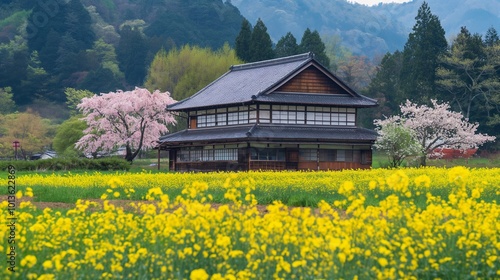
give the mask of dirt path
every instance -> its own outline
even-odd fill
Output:
[[[16,206],[19,207],[22,202],[30,201],[33,205],[42,210],[46,208],[62,210],[67,210],[75,208],[75,203],[53,202],[47,202],[33,201],[37,200],[32,197],[24,197],[24,196],[20,199],[16,199]],[[127,211],[131,211],[136,210],[129,204],[133,203],[138,204],[138,203],[147,204],[154,204],[158,203],[154,201],[134,200],[108,200],[110,204],[115,206],[120,207]],[[87,199],[88,201],[95,202],[100,206],[94,207],[88,208],[98,210],[102,209],[102,199]],[[264,213],[268,212],[266,205],[257,205],[257,209],[258,209],[260,213]],[[0,203],[8,200],[8,195],[0,195]],[[224,204],[216,203],[211,203],[212,208],[217,209]]]
[[[21,203],[29,201],[38,209],[42,210],[46,208],[57,210],[67,210],[75,208],[75,203],[53,202],[45,202],[33,201],[37,200],[32,197],[23,197],[20,199],[16,199],[16,207],[19,207]],[[133,203],[154,204],[159,203],[156,201],[132,200],[109,200],[109,203],[117,207],[121,207],[126,211],[131,211],[133,212],[137,210],[129,204]],[[102,210],[102,199],[88,199],[88,201],[95,202],[99,205],[90,207],[89,206],[89,211],[97,211]],[[267,205],[256,205],[257,209],[260,214],[264,214],[268,213]],[[346,218],[348,215],[342,210],[337,210],[341,218]],[[212,203],[211,206],[214,210],[225,204],[217,203]],[[0,203],[8,200],[8,195],[0,195]],[[313,211],[314,215],[321,215],[318,208],[315,208]],[[295,207],[291,206],[287,208],[290,211],[295,208],[301,208],[303,209],[307,207]]]

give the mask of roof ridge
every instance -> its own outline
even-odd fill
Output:
[[[254,62],[250,63],[235,65],[231,66],[229,70],[233,71],[256,68],[266,66],[268,66],[280,64],[297,61],[304,60],[307,58],[311,59],[314,58],[314,54],[311,52],[307,52],[309,53],[305,53],[291,56],[278,58],[267,60]]]

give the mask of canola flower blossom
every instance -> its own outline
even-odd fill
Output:
[[[431,172],[418,172],[414,170],[387,170],[367,176],[361,171],[339,172],[344,181],[328,181],[328,173],[304,173],[303,184],[307,184],[308,176],[317,176],[317,182],[330,182],[332,192],[336,192],[342,198],[334,203],[321,201],[317,208],[289,207],[277,201],[259,210],[254,193],[261,185],[261,173],[215,174],[220,185],[213,186],[217,180],[195,181],[184,174],[173,174],[185,179],[182,193],[176,197],[169,197],[161,187],[149,187],[143,201],[131,202],[131,210],[115,206],[106,199],[102,199],[102,211],[91,210],[95,202],[79,200],[73,209],[62,211],[49,209],[39,210],[31,204],[23,202],[17,210],[18,220],[17,243],[19,263],[15,274],[9,274],[3,262],[0,267],[4,279],[61,279],[65,278],[104,279],[146,278],[151,279],[434,279],[461,279],[465,278],[490,279],[500,277],[500,208],[497,204],[500,174],[497,170],[471,170],[461,167],[450,169],[423,169]],[[133,188],[125,177],[129,175],[107,177],[110,197],[117,191],[122,197]],[[223,187],[228,204],[211,206],[212,198],[207,193],[211,187]],[[375,193],[386,192],[390,194],[375,205],[368,204],[366,193],[359,190],[361,185]],[[431,194],[430,189],[444,185],[451,190],[448,197]],[[424,206],[417,206],[412,199],[418,196],[417,191],[426,198]],[[266,182],[285,180],[281,173],[264,172],[279,179],[268,178]],[[2,223],[6,223],[6,202],[2,202],[0,219]],[[37,196],[36,185],[23,193],[27,196]],[[205,174],[190,174],[196,179],[207,178]],[[485,202],[485,193],[495,196]],[[0,238],[6,240],[5,231],[0,231]],[[8,249],[1,243],[0,249],[4,252]]]

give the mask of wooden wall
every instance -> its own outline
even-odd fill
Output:
[[[177,162],[175,165],[175,170],[182,172],[190,172],[223,171],[243,171],[247,170],[247,164],[240,164],[235,161],[218,161],[216,162]]]
[[[281,87],[277,89],[277,91],[288,92],[313,93],[319,93],[338,94],[345,93],[343,89],[341,88],[322,72],[316,68],[311,66],[293,78]]]
[[[372,155],[370,150],[362,151],[363,155],[360,153],[355,153],[356,155],[352,162],[326,162],[306,161],[300,162],[298,158],[298,150],[292,149],[287,152],[287,161],[262,161],[264,160],[254,161],[250,160],[246,148],[240,148],[238,154],[238,161],[224,161],[202,162],[177,162],[174,160],[169,161],[170,170],[174,170],[184,172],[220,171],[235,171],[258,170],[331,170],[354,169],[367,169],[371,168],[371,159]],[[175,159],[176,154],[176,150],[170,150],[170,159]],[[361,157],[364,157],[365,162],[361,159]]]
[[[250,161],[250,170],[285,170],[286,168],[286,164],[285,162],[273,161]]]

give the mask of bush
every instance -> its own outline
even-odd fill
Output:
[[[9,165],[14,165],[17,171],[57,171],[61,170],[65,171],[72,170],[94,170],[103,171],[124,170],[128,171],[131,166],[130,162],[120,158],[89,159],[85,158],[58,158],[54,159],[48,159],[32,161],[0,161],[0,170],[6,170]]]

